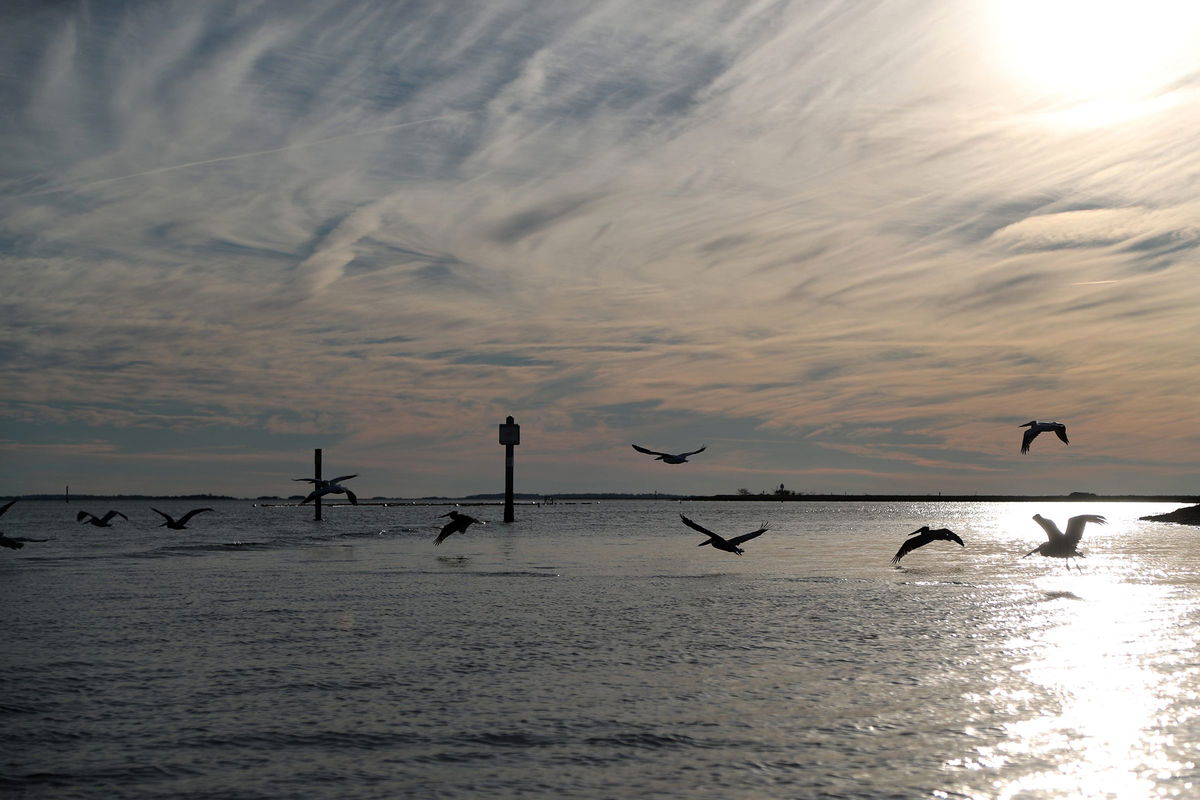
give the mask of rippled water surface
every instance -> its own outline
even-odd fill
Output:
[[[4,615],[1,790],[22,797],[336,798],[629,797],[743,798],[1187,798],[1200,796],[1200,529],[1136,520],[1177,505],[1120,503],[605,503],[518,508],[518,523],[503,525],[498,507],[464,509],[493,522],[433,547],[441,507],[326,507],[324,523],[313,523],[307,510],[222,501],[183,532],[159,528],[149,503],[118,503],[129,518],[106,530],[74,523],[74,512],[89,505],[20,501],[0,522],[7,535],[53,538],[0,554]],[[1078,573],[1058,560],[1020,557],[1043,539],[1034,512],[1064,523],[1071,514],[1103,513],[1111,524],[1086,528]],[[679,512],[731,536],[770,521],[772,531],[746,544],[743,557],[695,546],[704,538],[679,523]],[[955,529],[968,547],[938,541],[907,556],[898,570],[888,562],[907,533],[922,524]],[[164,511],[186,511],[187,505],[154,501]]]

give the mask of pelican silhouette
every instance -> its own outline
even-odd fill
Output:
[[[340,485],[341,482],[357,477],[357,473],[352,475],[341,476],[327,480],[323,480],[312,478],[301,478],[292,480],[307,482],[314,484],[313,491],[301,501],[300,505],[313,501],[317,498],[332,494],[345,494],[352,505],[357,505],[357,497],[352,491]]]
[[[769,530],[769,525],[765,523],[757,530],[728,540],[700,525],[681,513],[680,517],[684,524],[693,529],[710,537],[708,540],[701,542],[698,546],[710,545],[716,549],[740,555],[745,552],[738,545],[757,537]]]
[[[931,542],[941,540],[957,542],[960,546],[965,547],[963,540],[955,533],[948,529],[931,529],[926,525],[907,535],[910,537],[900,547],[890,562],[894,565],[898,565],[900,561],[906,554]]]
[[[1084,528],[1087,523],[1108,524],[1104,516],[1090,514],[1080,515],[1069,518],[1066,533],[1061,532],[1055,523],[1037,513],[1031,518],[1043,528],[1049,540],[1030,551],[1021,558],[1037,553],[1043,556],[1066,559],[1068,571],[1070,570],[1070,559],[1084,556],[1076,550],[1082,537]]]
[[[451,521],[444,525],[434,542],[435,546],[440,545],[442,541],[452,534],[465,532],[471,524],[487,524],[479,520],[456,510],[452,510],[446,514],[440,515],[442,517],[450,517]]]
[[[52,539],[44,538],[14,537],[10,537],[0,532],[0,546],[11,549],[19,549],[23,547],[25,542],[44,542],[49,541]]]
[[[671,454],[650,450],[634,444],[632,446],[637,452],[656,456],[655,460],[659,460],[669,464],[680,464],[688,462],[688,457],[697,454],[706,450],[706,444],[697,450],[678,454]]]
[[[123,519],[128,520],[127,516],[120,512],[115,510],[110,510],[102,517],[98,517],[86,511],[79,511],[75,519],[80,522],[85,522],[98,527],[111,527],[110,521],[117,516]]]
[[[185,529],[189,520],[196,515],[205,512],[213,511],[213,508],[204,508],[194,509],[189,511],[177,520],[166,513],[152,507],[151,510],[163,517],[165,521],[158,526],[161,527],[167,527],[173,530],[181,530]]]
[[[1029,452],[1031,442],[1041,433],[1053,431],[1063,443],[1069,444],[1065,425],[1055,422],[1039,422],[1034,420],[1017,427],[1028,427],[1023,436],[1020,453],[1025,454]]]

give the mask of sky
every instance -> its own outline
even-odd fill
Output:
[[[353,473],[358,495],[409,497],[503,491],[503,457],[496,426],[511,414],[522,427],[516,454],[516,490],[710,493],[787,488],[800,492],[1200,493],[1200,200],[1200,9],[1193,2],[728,0],[225,2],[10,0],[0,12],[0,319],[0,493],[291,494],[322,447],[326,476]],[[1070,446],[1045,433],[1021,456],[1021,424],[1034,419],[1066,423]],[[663,452],[708,448],[685,465],[667,465],[631,450],[634,443]]]

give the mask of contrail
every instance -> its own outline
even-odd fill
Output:
[[[464,116],[467,112],[453,114],[400,123],[370,130],[343,134],[307,142],[302,142],[269,149],[184,163],[161,167],[130,174],[97,180],[77,185],[44,190],[9,196],[13,198],[23,198],[86,189],[114,182],[198,166],[225,162],[309,147],[347,138],[372,135],[406,127]]]

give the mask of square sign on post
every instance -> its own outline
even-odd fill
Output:
[[[514,422],[514,417],[508,416],[505,423],[499,425],[499,443],[502,445],[520,445],[520,426]]]

